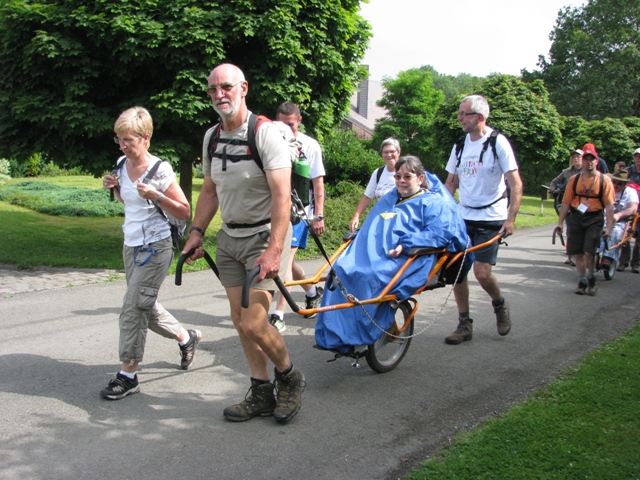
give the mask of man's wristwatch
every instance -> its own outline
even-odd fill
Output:
[[[316,215],[314,218],[314,220],[319,220],[323,221],[324,220],[324,216],[322,215]]]
[[[203,229],[195,226],[191,226],[193,227],[190,227],[189,232],[190,233],[194,231],[200,232],[199,233],[203,236],[204,236],[204,232]]]

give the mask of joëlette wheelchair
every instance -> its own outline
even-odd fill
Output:
[[[364,357],[371,368],[378,373],[389,372],[398,366],[407,352],[414,334],[414,318],[419,306],[417,300],[413,298],[425,291],[446,287],[445,273],[448,268],[462,267],[464,256],[470,252],[485,248],[496,242],[502,243],[503,236],[499,234],[486,242],[459,252],[450,252],[443,248],[414,247],[407,252],[407,259],[389,282],[376,297],[367,299],[357,299],[345,291],[346,302],[309,309],[301,308],[294,300],[286,287],[306,284],[313,285],[325,281],[329,278],[330,282],[339,283],[339,279],[331,278],[334,273],[332,265],[351,243],[358,232],[345,234],[341,245],[325,262],[314,275],[304,280],[283,282],[277,275],[274,280],[279,290],[293,311],[301,315],[311,315],[332,310],[359,308],[364,305],[380,304],[388,301],[395,312],[394,321],[386,331],[380,329],[382,333],[379,339],[372,344],[351,348],[347,353],[332,351],[335,355],[331,361],[341,357],[349,357],[355,359],[354,366],[359,366],[359,359]],[[430,271],[426,282],[414,292],[412,297],[400,301],[395,294],[389,293],[402,277],[403,274],[415,259],[423,255],[434,255],[438,258]],[[243,287],[242,308],[248,308],[251,285],[259,272],[259,267],[248,271]],[[181,285],[183,264],[195,251],[191,250],[179,258],[176,268],[175,283]],[[203,256],[218,277],[218,270],[210,255],[205,252]]]

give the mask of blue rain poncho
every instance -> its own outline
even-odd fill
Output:
[[[467,246],[467,236],[466,227],[454,200],[439,179],[434,175],[426,173],[429,190],[399,202],[398,192],[395,188],[381,198],[371,210],[354,240],[334,264],[334,270],[346,290],[360,301],[377,297],[407,260],[407,252],[414,247],[444,248],[452,252],[463,251]],[[361,305],[348,308],[320,313],[316,324],[315,337],[317,345],[322,348],[346,353],[354,346],[373,344],[383,334],[365,314]],[[424,255],[415,259],[399,281],[389,293],[394,294],[402,301],[408,298],[427,282],[429,273],[436,261],[436,255]],[[392,325],[395,313],[389,305],[389,301],[381,304],[364,306],[369,315],[385,330]],[[347,301],[337,286],[333,291],[326,288],[323,295],[322,306],[340,304]],[[403,246],[403,253],[397,258],[390,258],[387,253],[399,245]]]

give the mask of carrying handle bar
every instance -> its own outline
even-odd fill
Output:
[[[192,248],[186,253],[181,255],[178,260],[176,266],[175,281],[175,285],[180,286],[182,283],[182,272],[183,266],[186,260],[195,253],[196,248]],[[203,250],[204,256],[205,259],[216,276],[219,278],[219,272],[215,263],[211,257],[207,252]]]
[[[255,267],[247,273],[243,286],[241,304],[242,308],[249,308],[249,297],[252,283],[260,272],[260,267]],[[291,295],[278,275],[273,279],[278,289],[285,299],[292,310],[297,313],[300,308],[291,296]]]
[[[556,235],[558,235],[560,239],[562,246],[565,246],[565,241],[562,233],[562,229],[558,226],[557,225],[554,229],[552,237],[552,244],[555,245],[556,241]]]

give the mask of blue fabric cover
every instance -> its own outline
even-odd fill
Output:
[[[441,182],[435,175],[427,173],[428,191],[397,204],[399,192],[395,188],[381,198],[371,210],[354,240],[333,265],[337,275],[347,291],[361,301],[377,297],[408,258],[406,254],[412,247],[426,247],[443,248],[456,253],[467,247],[467,235],[464,221],[459,213],[457,204]],[[373,344],[383,334],[364,313],[360,305],[350,308],[320,313],[316,324],[315,337],[318,347],[345,353],[353,346]],[[390,292],[402,300],[409,298],[418,288],[425,284],[436,259],[434,255],[424,255],[415,260]],[[388,329],[393,322],[394,314],[389,302],[377,305],[368,305],[364,307],[381,328]],[[322,303],[323,307],[347,302],[338,286],[332,291],[325,288]],[[403,253],[397,258],[388,257],[387,252],[399,244],[403,245]]]

